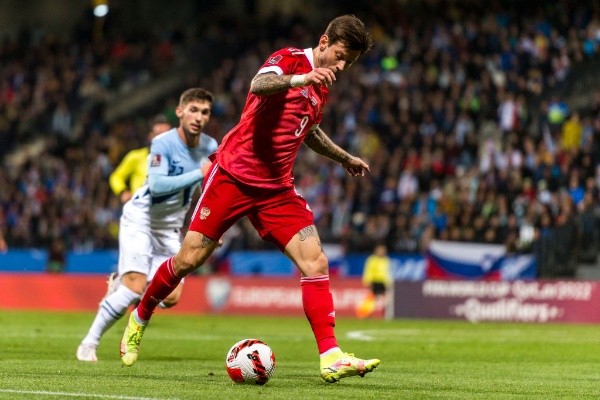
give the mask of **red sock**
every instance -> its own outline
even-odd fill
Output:
[[[181,281],[182,278],[175,275],[173,267],[173,257],[170,257],[161,264],[146,290],[137,308],[137,314],[140,319],[147,321],[150,319],[157,305],[175,289]]]
[[[329,287],[329,275],[320,275],[322,276],[305,277],[301,278],[302,299],[304,310],[314,334],[320,354],[334,347],[338,346],[334,331],[335,323],[335,314],[333,300]]]

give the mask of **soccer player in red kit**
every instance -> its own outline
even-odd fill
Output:
[[[361,20],[351,15],[343,15],[331,21],[315,48],[300,49],[291,47],[279,50],[269,57],[253,79],[240,122],[226,135],[216,153],[180,251],[161,265],[138,306],[132,313],[121,343],[121,355],[124,365],[133,365],[138,357],[141,338],[155,308],[179,283],[181,279],[201,266],[215,249],[222,234],[241,217],[247,216],[263,239],[274,242],[300,269],[303,307],[314,334],[320,355],[321,378],[330,383],[352,375],[362,376],[379,366],[379,359],[362,360],[340,350],[335,335],[335,311],[329,287],[328,261],[323,251],[310,208],[305,200],[294,190],[292,168],[299,149],[303,143],[315,152],[340,163],[351,176],[362,176],[370,169],[366,163],[338,146],[319,128],[330,85],[334,83],[339,72],[345,70],[372,46],[372,40]]]

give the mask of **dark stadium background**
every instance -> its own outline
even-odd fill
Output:
[[[598,278],[600,158],[600,7],[594,2],[446,1],[176,1],[109,1],[107,17],[95,18],[91,9],[102,2],[76,1],[2,1],[0,5],[0,225],[10,250],[0,257],[0,271],[44,271],[51,259],[70,272],[97,273],[113,269],[121,204],[108,188],[107,177],[126,151],[144,145],[149,119],[160,112],[173,119],[174,101],[183,88],[199,85],[215,93],[214,116],[207,130],[219,140],[238,119],[252,77],[269,52],[284,46],[310,47],[331,18],[342,13],[356,13],[372,30],[376,46],[335,84],[322,126],[337,143],[370,161],[372,174],[362,181],[345,177],[337,166],[304,150],[296,162],[296,185],[313,209],[321,238],[339,254],[340,275],[360,275],[363,260],[377,242],[384,242],[400,263],[425,255],[432,240],[498,245],[511,255],[533,254],[537,262],[536,278],[593,280]],[[204,271],[232,272],[231,257],[244,250],[272,257],[274,247],[258,238],[246,220],[233,228],[225,249]],[[264,266],[249,267],[245,274],[269,273]],[[288,264],[274,274],[288,274]]]

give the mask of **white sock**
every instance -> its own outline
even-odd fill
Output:
[[[133,317],[136,322],[141,325],[147,326],[149,321],[148,320],[144,320],[139,317],[137,310],[137,308],[132,311],[132,313]]]
[[[133,291],[124,285],[120,285],[115,292],[104,299],[101,303],[95,318],[90,328],[88,333],[81,343],[85,344],[98,345],[103,334],[117,321],[125,314],[129,306],[136,300],[141,298],[141,295]]]
[[[167,309],[171,307],[169,306],[167,306],[162,300],[158,305],[158,307],[162,309]]]
[[[320,357],[324,357],[329,355],[333,353],[339,352],[342,350],[338,347],[334,347],[320,354]]]

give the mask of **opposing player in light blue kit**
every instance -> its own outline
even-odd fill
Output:
[[[194,192],[199,186],[210,163],[207,157],[217,149],[217,141],[202,132],[210,118],[213,98],[211,93],[201,88],[193,88],[185,91],[181,96],[176,112],[180,122],[178,127],[161,134],[153,138],[148,159],[148,175],[146,183],[136,191],[131,199],[125,203],[120,221],[118,277],[119,281],[115,283],[101,303],[95,318],[87,334],[77,349],[76,356],[79,361],[97,361],[96,350],[103,334],[119,319],[125,314],[129,306],[140,299],[147,285],[163,261],[179,251],[181,240],[180,232]],[[182,289],[181,285],[160,304],[167,309],[178,302]]]

